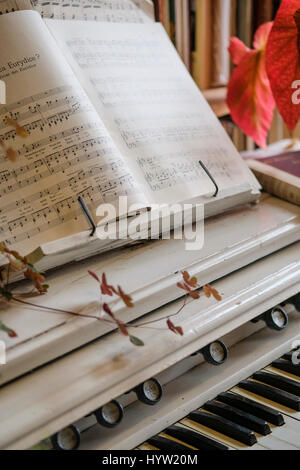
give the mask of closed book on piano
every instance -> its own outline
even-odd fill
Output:
[[[279,197],[295,204],[300,205],[300,151],[290,151],[284,153],[262,157],[247,159],[248,166],[252,169],[263,187],[266,191]]]
[[[143,211],[154,204],[195,203],[204,205],[206,217],[258,198],[260,186],[236,150],[216,117],[192,80],[162,26],[150,21],[131,23],[102,23],[100,28],[98,22],[44,19],[35,11],[19,11],[0,16],[0,79],[5,81],[7,90],[7,104],[0,107],[0,136],[6,147],[15,148],[16,162],[9,161],[1,149],[0,198],[0,241],[24,254],[32,253],[31,260],[36,262],[45,257],[51,258],[51,262],[44,261],[43,269],[127,243],[129,240],[100,240],[96,237],[90,237],[90,224],[78,201],[79,196],[83,199],[97,225],[111,224],[132,214],[127,207],[120,207],[120,196],[127,196],[127,203]],[[19,137],[6,121],[7,116],[16,120],[28,133],[26,138]],[[110,219],[97,215],[97,207],[109,204],[115,208],[116,214]],[[215,178],[219,188],[218,196],[214,198],[215,186],[199,164],[200,159]]]

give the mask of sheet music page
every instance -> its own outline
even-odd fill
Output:
[[[51,18],[65,20],[88,20],[105,22],[136,23],[146,23],[155,21],[154,16],[154,6],[152,1],[148,0],[68,0],[67,2],[62,0],[52,0],[48,1],[42,0],[32,0],[33,8],[40,13],[43,18]]]
[[[103,202],[118,203],[119,195],[128,195],[131,202],[142,201],[143,195],[137,195],[140,191],[126,164],[88,98],[61,53],[38,13],[29,11],[12,13],[0,17],[0,79],[6,82],[7,96],[6,105],[0,105],[0,137],[7,148],[12,147],[16,152],[16,162],[11,162],[0,146],[0,240],[26,254],[44,243],[90,229],[90,224],[77,201],[81,195],[93,216],[99,204]],[[7,124],[6,117],[17,120],[29,135],[25,138],[16,135],[15,129]]]
[[[46,23],[99,113],[120,151],[126,158],[137,180],[143,183],[144,191],[151,202],[164,203],[173,203],[187,200],[200,196],[213,194],[215,189],[211,181],[200,167],[199,160],[203,161],[217,181],[221,191],[248,182],[255,190],[259,187],[256,180],[240,157],[229,138],[183,65],[161,24],[134,25],[116,24],[102,24],[100,28],[94,23],[46,20]]]
[[[47,1],[43,0],[0,0],[0,15],[14,11],[32,9],[38,12],[44,18],[51,18],[65,20],[86,20],[106,22],[146,23],[155,21],[154,6],[152,0],[67,0],[51,0]]]

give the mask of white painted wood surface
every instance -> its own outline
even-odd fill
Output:
[[[81,449],[86,450],[123,450],[132,449],[169,426],[185,417],[211,399],[215,398],[219,393],[224,392],[280,357],[284,353],[290,351],[294,340],[300,339],[300,313],[290,316],[290,328],[278,334],[265,328],[265,329],[253,335],[234,345],[229,351],[229,361],[222,366],[217,368],[205,363],[198,366],[173,379],[163,388],[164,392],[162,401],[153,408],[148,407],[137,401],[126,410],[124,421],[114,430],[105,430],[97,425],[82,434]],[[283,434],[286,428],[282,428]]]
[[[183,327],[185,333],[184,337],[173,335],[165,328],[164,323],[155,326],[158,330],[147,329],[139,330],[138,334],[145,343],[144,348],[135,348],[120,333],[114,333],[89,345],[5,386],[0,389],[0,448],[26,448],[73,422],[114,398],[124,393],[148,378],[154,376],[184,359],[210,342],[227,334],[277,304],[298,292],[300,284],[300,261],[299,257],[300,241],[217,281],[214,286],[223,294],[223,302],[217,303],[202,296],[199,300],[189,303],[175,321]],[[178,299],[148,316],[153,319],[168,315],[176,311],[182,301]],[[297,333],[300,318],[296,317],[291,326],[292,336]],[[259,349],[256,358],[261,358]]]
[[[112,301],[112,307],[117,316],[124,321],[131,321],[180,297],[182,292],[175,285],[181,277],[180,271],[186,269],[193,275],[197,276],[201,285],[211,282],[288,245],[300,239],[300,211],[298,207],[268,196],[259,204],[234,211],[205,221],[205,246],[200,252],[185,252],[184,241],[166,240],[151,242],[139,247],[125,249],[86,260],[53,272],[47,278],[51,287],[48,296],[34,299],[35,303],[88,314],[96,314],[99,309],[99,292],[96,284],[87,273],[88,268],[100,274],[105,271],[110,283],[120,284],[132,296],[136,306],[132,309],[126,309],[119,303]],[[0,319],[18,332],[18,339],[8,339],[6,335],[0,332],[0,339],[6,341],[8,364],[1,368],[1,384],[48,361],[58,357],[95,339],[111,331],[112,327],[95,320],[89,320],[32,308],[0,304]],[[294,261],[299,261],[299,251],[295,250]]]

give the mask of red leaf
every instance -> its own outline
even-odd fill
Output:
[[[48,285],[44,284],[41,283],[45,282],[45,277],[41,274],[33,269],[28,267],[26,271],[24,273],[24,277],[32,282],[39,293],[44,293],[47,289]]]
[[[89,270],[88,272],[90,276],[91,275],[100,285],[100,280],[98,276],[93,272]]]
[[[117,324],[118,322],[118,326],[121,332],[124,336],[129,336],[129,334],[127,328],[123,323],[118,321]]]
[[[130,308],[134,307],[134,305],[132,301],[132,299],[129,295],[125,294],[120,286],[118,286],[118,294],[128,308]]]
[[[10,329],[9,328],[8,335],[11,339],[12,338],[19,336],[17,334],[14,330]]]
[[[0,322],[0,330],[4,331],[10,338],[14,338],[18,336],[16,332],[10,328],[5,325],[1,320]]]
[[[211,291],[209,287],[210,286],[203,286],[203,290],[206,297],[209,298],[211,297]]]
[[[206,297],[209,298],[212,296],[218,301],[222,301],[222,297],[217,290],[210,285],[209,284],[205,286],[203,286],[203,289]]]
[[[238,65],[245,56],[250,50],[241,40],[236,37],[232,37],[230,41],[230,44],[228,49],[233,61],[234,65]]]
[[[116,317],[115,316],[108,305],[105,302],[102,307],[103,309],[112,319],[116,320]]]
[[[198,290],[192,290],[187,284],[177,283],[177,287],[185,291],[195,300],[200,298],[200,294]]]
[[[229,50],[234,60],[239,62],[233,73],[228,86],[227,102],[232,118],[237,125],[261,147],[265,147],[266,143],[267,135],[271,125],[275,104],[265,66],[265,53],[267,41],[272,25],[272,21],[261,26],[256,33],[254,43],[254,49],[247,52],[241,53],[241,45],[236,41],[232,41]]]
[[[296,14],[300,7],[300,0],[283,0],[276,16],[272,30],[269,37],[266,54],[266,67],[272,90],[278,109],[288,127],[293,131],[300,117],[300,105],[293,104],[292,97],[295,91],[292,87],[293,82],[300,79],[300,65],[298,49],[299,34],[298,30],[299,26],[299,16]]]
[[[194,277],[191,278],[188,272],[185,271],[182,273],[185,284],[193,288],[196,288],[197,286],[197,279],[198,278]]]
[[[108,285],[105,273],[103,273],[102,276],[101,291],[103,295],[113,296],[114,293],[116,293],[115,288],[114,290],[113,286]]]
[[[167,320],[167,325],[170,330],[171,331],[182,336],[184,335],[183,330],[181,327],[176,327],[170,319]]]

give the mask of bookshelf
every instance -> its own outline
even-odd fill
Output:
[[[222,121],[227,120],[226,129],[239,151],[253,149],[255,144],[230,122],[229,110],[226,103],[227,85],[233,68],[228,51],[230,37],[237,36],[249,47],[251,47],[254,33],[261,24],[273,20],[280,5],[280,0],[154,0],[157,21],[162,23],[178,51],[183,61],[215,113]],[[281,137],[287,135],[281,119],[275,116],[269,143]]]
[[[209,103],[216,115],[220,118],[229,115],[229,111],[228,107],[226,103],[227,88],[225,87],[219,87],[217,88],[212,88],[204,90],[203,89],[203,94],[206,99]]]

